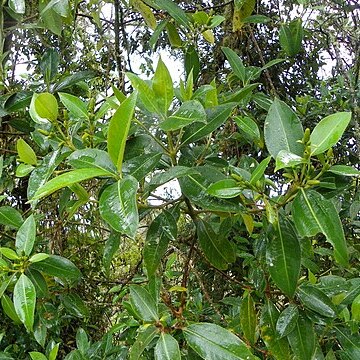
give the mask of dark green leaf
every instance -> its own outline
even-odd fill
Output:
[[[36,291],[34,286],[29,278],[25,275],[21,274],[18,280],[15,285],[13,299],[16,312],[21,321],[29,332],[33,331],[34,316],[36,301]]]
[[[1,207],[0,208],[0,224],[3,225],[8,226],[12,228],[19,229],[23,222],[23,219],[21,215],[16,209],[9,206],[3,206]]]
[[[65,308],[70,314],[80,318],[85,318],[89,316],[89,311],[84,302],[80,297],[78,294],[72,293],[68,293],[70,294],[65,294],[61,296],[61,301]]]
[[[137,180],[131,176],[127,176],[106,188],[101,194],[99,206],[100,213],[103,219],[108,222],[113,229],[132,238],[134,238],[138,228],[139,219],[138,214],[136,199],[138,184]]]
[[[190,73],[192,72],[194,81],[195,83],[200,73],[200,62],[198,54],[194,46],[190,45],[187,49],[185,55],[185,65],[186,75],[188,79]]]
[[[313,286],[309,285],[302,285],[298,290],[297,294],[300,300],[306,308],[314,311],[323,316],[328,317],[335,317],[336,313],[335,308],[331,300],[324,292]]]
[[[284,24],[280,27],[279,36],[280,44],[282,48],[288,56],[294,56],[300,51],[303,38],[303,34],[302,19],[295,19],[288,24]]]
[[[23,109],[30,105],[32,97],[33,97],[33,92],[29,91],[21,91],[11,95],[6,101],[4,105],[5,110],[9,113],[15,112]],[[7,114],[2,115],[3,116]]]
[[[44,77],[45,81],[46,84],[49,85],[51,81],[55,76],[57,74],[59,63],[59,54],[56,49],[52,48],[48,48],[45,52],[41,59],[41,61],[39,65]]]
[[[208,323],[196,323],[198,324],[193,324],[183,329],[184,336],[186,341],[194,351],[200,355],[203,359],[210,360],[255,360],[259,359],[253,355],[247,347],[245,343],[240,340],[239,338],[229,331],[217,325]]]
[[[155,322],[159,320],[157,305],[153,297],[149,293],[146,289],[138,285],[130,285],[130,300],[131,304],[134,309],[139,315],[141,319],[145,322]]]
[[[281,313],[278,318],[276,324],[276,333],[279,338],[281,338],[288,335],[289,333],[293,331],[297,323],[298,315],[299,315],[298,308],[297,306],[293,304],[289,304]]]
[[[162,153],[156,152],[150,152],[152,153],[145,154],[138,156],[134,157],[123,163],[123,173],[129,175],[133,176],[135,178],[140,181],[145,177],[158,165],[160,160],[162,156]]]
[[[40,262],[33,263],[30,265],[30,269],[35,269],[45,273],[49,275],[65,279],[71,282],[77,281],[81,278],[81,274],[78,268],[69,260],[63,257],[55,255],[50,255],[48,258]]]
[[[132,346],[130,352],[130,360],[137,360],[141,359],[142,354],[146,348],[152,341],[157,335],[159,331],[155,326],[151,325],[151,326],[146,327],[143,331],[139,333],[136,340]]]
[[[5,294],[1,297],[1,303],[3,310],[4,313],[16,324],[21,324],[22,322],[18,316],[15,310],[15,307],[10,297]]]
[[[304,314],[300,313],[294,330],[288,335],[288,339],[292,350],[297,359],[302,360],[307,360],[311,359],[315,351],[316,336],[311,322]]]
[[[209,194],[216,197],[223,198],[232,198],[236,197],[242,193],[243,192],[242,188],[240,188],[237,182],[233,179],[224,179],[210,185],[207,190],[208,194]]]
[[[202,250],[204,254],[211,264],[215,267],[221,270],[227,269],[229,263],[233,263],[236,259],[235,254],[233,247],[229,241],[224,237],[219,234],[216,234],[209,223],[199,220],[196,223],[198,240]]]
[[[91,342],[89,340],[87,334],[84,329],[80,328],[77,330],[76,337],[76,343],[77,347],[82,354],[86,354],[86,352],[90,347]]]
[[[185,12],[174,2],[170,0],[156,0],[156,4],[159,8],[168,12],[179,24],[184,26],[188,29],[190,21]]]
[[[255,121],[249,117],[245,116],[241,117],[237,116],[233,118],[236,124],[237,124],[239,128],[244,134],[247,139],[251,141],[256,141],[260,140],[260,132],[258,127]]]
[[[59,92],[58,94],[60,98],[60,101],[64,104],[67,109],[75,118],[79,119],[83,118],[84,119],[88,119],[89,117],[87,106],[82,100],[75,96],[70,94],[64,93]]]
[[[271,157],[269,156],[261,161],[261,162],[254,170],[251,175],[250,182],[251,185],[255,185],[261,178],[263,178],[265,171],[271,159]]]
[[[61,80],[52,86],[51,91],[54,92],[62,91],[71,86],[75,85],[80,82],[84,80],[90,79],[96,76],[94,72],[89,70],[84,70],[86,71],[81,71],[71,75],[67,75]]]
[[[267,264],[271,276],[276,285],[289,297],[293,297],[296,289],[300,272],[301,260],[301,251],[298,239],[291,223],[287,220],[281,217],[280,216],[279,222],[274,224],[273,230],[270,234],[266,252]]]
[[[340,219],[334,204],[315,191],[306,191],[301,188],[292,205],[292,209],[293,219],[297,230],[300,236],[314,236],[319,233],[323,233],[326,237],[327,241],[333,245],[334,249],[334,254],[336,261],[345,266],[348,264],[348,253],[344,233]]]
[[[343,349],[349,356],[351,360],[360,358],[360,346],[359,337],[358,333],[352,334],[351,333],[347,328],[338,326],[340,327],[336,327],[336,333]]]
[[[303,128],[297,116],[289,106],[283,102],[277,99],[275,99],[269,110],[265,120],[264,135],[267,148],[270,154],[275,158],[277,157],[278,153],[282,150],[302,156],[303,152],[303,145],[296,141],[303,139]]]
[[[312,151],[310,155],[316,155],[320,154],[324,152],[336,144],[340,139],[348,125],[351,119],[351,112],[340,112],[328,116],[321,120],[316,126],[313,130],[310,136],[311,146]]]
[[[338,175],[344,176],[355,177],[359,177],[360,175],[360,171],[356,169],[351,166],[341,165],[333,165],[328,171]]]
[[[149,278],[155,273],[160,264],[161,260],[165,253],[168,247],[169,240],[175,240],[177,235],[177,226],[176,221],[173,215],[169,211],[164,210],[161,214],[156,217],[149,227],[146,235],[146,239],[143,252],[144,260],[148,275]]]
[[[120,244],[120,235],[117,233],[115,233],[111,235],[110,236],[105,243],[103,254],[103,264],[107,275],[109,275],[110,267],[113,257],[119,248]]]
[[[235,75],[244,83],[246,79],[245,67],[241,59],[236,53],[236,52],[229,48],[223,46],[222,50],[224,53]]]
[[[257,316],[255,308],[255,304],[249,292],[245,292],[244,296],[241,303],[240,310],[240,326],[245,338],[252,344],[255,344],[256,340],[256,336]]]
[[[44,298],[48,296],[49,295],[47,283],[43,275],[38,271],[34,269],[27,269],[26,274],[34,285],[35,286],[36,294],[37,298]]]

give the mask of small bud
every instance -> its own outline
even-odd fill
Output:
[[[313,179],[309,179],[307,182],[308,185],[319,185],[320,183],[320,181],[318,180]]]
[[[311,133],[309,128],[306,128],[304,133],[303,142],[304,144],[308,145],[308,144],[310,140],[310,135]]]

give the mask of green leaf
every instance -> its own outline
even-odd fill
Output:
[[[195,142],[210,134],[223,124],[229,117],[232,111],[236,104],[232,103],[227,103],[227,104],[216,106],[207,110],[207,124],[194,124],[194,126],[191,126],[186,129],[183,136],[182,145]]]
[[[276,157],[276,167],[274,171],[275,172],[281,169],[286,168],[292,168],[299,164],[307,162],[306,161],[306,160],[299,156],[295,154],[291,153],[286,150],[280,150]]]
[[[180,352],[179,345],[176,339],[172,336],[170,334],[162,333],[155,347],[155,351],[154,352],[155,356],[155,360],[181,360],[181,356]]]
[[[11,10],[18,14],[25,14],[25,0],[9,0],[8,4]]]
[[[19,157],[20,161],[21,161],[26,164],[32,165],[36,165],[37,163],[37,157],[34,151],[33,150],[23,139],[19,139],[16,144]]]
[[[311,155],[317,155],[323,153],[327,150],[333,146],[339,141],[348,125],[351,119],[351,112],[340,112],[328,116],[321,120],[316,126],[313,130],[310,136],[311,148]]]
[[[170,22],[165,22],[167,35],[171,46],[174,48],[180,48],[182,45],[182,41],[178,31],[174,24]]]
[[[186,14],[176,3],[171,0],[156,0],[156,4],[159,8],[168,12],[179,24],[185,26],[183,27],[189,28],[190,21]]]
[[[47,12],[47,11],[52,10],[58,14],[62,17],[67,17],[69,13],[69,0],[50,0],[44,9],[42,10],[41,15],[42,15]]]
[[[77,330],[76,337],[76,345],[82,354],[86,354],[86,353],[90,347],[90,343],[91,344],[88,338],[87,334],[84,329],[80,328]]]
[[[13,299],[16,313],[26,328],[28,332],[32,332],[33,328],[35,307],[36,303],[36,291],[34,286],[30,279],[24,274],[21,274],[18,280],[15,285]]]
[[[157,305],[152,297],[146,289],[138,285],[130,285],[130,301],[133,308],[140,317],[144,322],[155,322],[159,320],[158,310],[157,309]]]
[[[3,206],[1,207],[0,208],[0,224],[3,225],[8,226],[12,228],[19,229],[22,224],[24,220],[23,220],[22,216],[16,209],[9,206]]]
[[[200,72],[200,62],[198,54],[195,47],[191,45],[186,49],[185,56],[185,68],[187,79],[192,71],[193,75],[194,82],[196,82]]]
[[[32,360],[48,360],[47,357],[43,354],[39,352],[29,352],[29,354]]]
[[[360,293],[354,300],[352,303],[351,307],[352,319],[358,322],[360,322]]]
[[[111,262],[113,258],[113,257],[119,248],[120,244],[120,236],[118,233],[114,233],[106,240],[103,253],[103,257],[102,261],[107,275],[109,275]]]
[[[292,204],[292,212],[295,225],[298,232],[301,237],[310,236],[314,236],[320,233],[324,234],[328,242],[330,242],[334,248],[334,252],[335,260],[345,267],[348,263],[348,252],[344,233],[340,219],[334,204],[315,191],[301,189]]]
[[[20,163],[16,169],[16,177],[25,177],[31,173],[35,168],[35,167],[31,165],[27,165],[22,163],[21,164]]]
[[[81,273],[79,269],[69,260],[63,257],[55,255],[51,255],[42,261],[30,264],[30,269],[35,269],[45,273],[49,275],[65,279],[71,281],[69,282],[74,282],[78,281],[81,277]]]
[[[49,195],[62,188],[67,187],[85,180],[100,176],[109,176],[113,177],[113,174],[106,170],[93,168],[82,168],[80,169],[72,170],[58,176],[52,179],[39,188],[35,193],[31,200],[37,200],[41,198]]]
[[[255,304],[252,298],[250,293],[246,291],[244,294],[240,307],[240,326],[245,338],[252,344],[255,344],[256,340],[256,336],[257,316],[255,308]]]
[[[139,220],[136,199],[138,184],[137,180],[131,176],[127,176],[106,188],[101,194],[99,202],[99,208],[102,218],[115,230],[132,238],[135,237],[138,227]]]
[[[268,22],[272,19],[264,15],[251,15],[243,19],[242,18],[242,22],[245,24],[250,23],[258,23],[263,24]]]
[[[291,223],[284,218],[280,217],[278,223],[274,225],[273,231],[269,234],[269,240],[266,251],[267,264],[271,277],[277,286],[289,297],[293,297],[297,286],[297,282],[299,277],[301,264],[301,251],[298,239]]]
[[[314,330],[311,321],[302,313],[300,313],[294,330],[288,335],[288,339],[292,350],[297,360],[307,360],[311,359],[315,351],[315,345],[316,339]]]
[[[298,311],[298,307],[294,304],[289,304],[281,313],[278,318],[276,324],[276,333],[278,337],[278,338],[282,338],[287,335],[294,330],[296,325],[299,313]]]
[[[156,19],[150,7],[146,5],[143,1],[139,0],[131,0],[130,3],[134,8],[140,12],[146,23],[152,30],[155,30],[157,25]]]
[[[286,338],[277,339],[276,326],[279,316],[279,312],[273,303],[268,300],[262,308],[260,322],[261,336],[267,347],[270,353],[275,359],[280,360],[288,360],[292,359],[290,355],[289,346]]]
[[[341,165],[335,165],[331,167],[330,168],[328,171],[338,175],[344,176],[355,177],[360,177],[360,171],[351,166]]]
[[[4,247],[0,247],[0,253],[8,259],[13,260],[19,260],[20,258],[14,250],[10,248]]]
[[[281,150],[285,150],[288,152],[301,156],[303,153],[303,145],[297,142],[297,141],[302,139],[304,134],[302,126],[298,118],[291,108],[285,103],[276,98],[273,102],[268,112],[265,122],[264,131],[265,143],[270,154],[275,158]]]
[[[151,172],[159,163],[163,153],[155,152],[149,153],[134,157],[123,163],[123,173],[127,175],[131,175],[139,181],[140,181],[151,173]]]
[[[48,121],[53,122],[57,121],[58,113],[58,104],[56,99],[54,95],[46,92],[38,94],[34,93],[30,106],[29,112],[34,122],[41,124]]]
[[[259,165],[255,168],[251,175],[250,182],[251,185],[255,185],[261,178],[263,178],[265,171],[271,159],[271,157],[269,156],[261,161]]]
[[[196,224],[198,240],[202,250],[205,256],[214,267],[221,270],[226,270],[229,263],[233,263],[235,261],[236,257],[233,246],[231,244],[227,239],[220,234],[216,234],[209,223],[201,220],[197,220]]]
[[[130,350],[130,352],[129,356],[130,360],[137,360],[141,359],[142,354],[146,348],[152,341],[157,335],[159,331],[157,327],[156,327],[152,325],[147,327],[146,327],[143,331],[139,333],[136,340],[132,346]]]
[[[299,287],[297,294],[300,300],[305,307],[316,312],[321,315],[327,317],[335,317],[336,313],[334,305],[331,300],[324,292],[317,288],[313,286],[309,285],[303,285]]]
[[[1,303],[4,313],[16,324],[20,324],[22,323],[15,310],[15,307],[12,301],[8,295],[4,294],[1,298]]]
[[[356,334],[351,334],[348,328],[342,327],[340,327],[340,326],[335,328],[337,336],[341,345],[343,349],[347,354],[351,360],[360,358],[360,350],[359,337],[358,333]]]
[[[224,179],[210,185],[207,190],[207,193],[213,196],[221,198],[232,198],[236,197],[242,193],[243,189],[239,187],[237,182],[233,179]]]
[[[236,53],[236,52],[231,49],[226,47],[222,47],[222,51],[223,51],[235,75],[244,83],[246,80],[246,76],[245,67],[241,59]]]
[[[77,84],[82,81],[93,78],[97,75],[96,74],[95,72],[88,70],[84,70],[86,71],[80,71],[76,73],[69,75],[67,75],[62,79],[56,83],[51,87],[51,91],[54,92],[62,91],[69,87]]]
[[[60,101],[64,104],[67,109],[75,118],[80,119],[88,119],[89,117],[87,106],[82,100],[75,96],[70,94],[64,93],[59,92],[58,94],[60,98]]]
[[[155,218],[149,227],[146,235],[146,239],[143,252],[144,260],[148,275],[149,278],[155,273],[160,264],[162,258],[166,252],[170,240],[175,240],[177,235],[177,225],[176,220],[172,214],[165,210]]]
[[[255,89],[260,85],[257,83],[253,84],[250,84],[243,87],[239,90],[225,97],[223,103],[229,103],[233,102],[235,103],[239,103],[244,99],[249,99],[249,96],[247,95],[250,95],[254,89]]]
[[[302,21],[300,18],[292,21],[288,24],[281,25],[279,32],[279,37],[280,45],[287,55],[292,57],[296,55],[300,51],[303,38],[303,32]]]
[[[160,128],[165,131],[170,131],[179,129],[195,122],[201,122],[206,123],[206,114],[205,110],[200,102],[196,100],[190,100],[183,103],[176,111],[160,124]]]
[[[167,112],[172,102],[174,96],[174,92],[172,79],[168,69],[167,69],[160,56],[154,76],[152,80],[152,87],[154,92],[158,99],[159,108],[166,117]]]
[[[34,269],[27,269],[26,274],[29,278],[35,287],[36,295],[37,298],[46,298],[50,295],[49,294],[47,283],[43,275],[38,271]]]
[[[132,93],[118,108],[110,121],[108,132],[107,142],[108,152],[113,162],[116,166],[120,174],[121,173],[124,154],[126,142],[131,122],[134,112],[137,96],[136,92]]]
[[[82,300],[78,294],[74,293],[69,293],[67,294],[61,295],[61,301],[64,306],[69,313],[79,318],[85,318],[89,317],[89,311],[83,300]]]
[[[48,48],[50,49],[47,49],[42,57],[39,65],[44,77],[46,85],[49,86],[51,81],[56,75],[58,71],[59,61],[59,54],[56,49],[52,48]]]
[[[141,108],[150,113],[157,113],[161,112],[158,107],[157,99],[153,90],[148,84],[148,83],[136,75],[132,73],[125,73],[131,82],[133,88],[138,91],[138,98],[142,103],[137,105],[142,105]],[[128,102],[128,106],[130,105]]]
[[[87,148],[88,149],[76,150],[70,155],[67,160],[70,165],[76,169],[88,168],[93,168],[100,169],[106,171],[115,175],[117,174],[117,170],[108,153],[102,150],[97,149],[93,149]]]
[[[15,245],[17,253],[20,255],[23,253],[27,256],[31,254],[35,242],[36,234],[36,223],[33,215],[30,215],[24,222],[19,229],[16,235],[16,240]]]
[[[209,323],[195,323],[183,329],[185,339],[192,349],[204,359],[228,360],[255,360],[259,359],[253,355],[247,347],[245,343],[240,340],[239,338],[229,331],[217,325]]]
[[[249,117],[245,116],[239,117],[241,116],[237,116],[233,118],[233,119],[241,131],[249,141],[259,141],[260,139],[260,132],[258,126],[254,120]]]
[[[37,253],[30,257],[29,261],[33,263],[37,262],[42,261],[48,258],[50,255],[46,253]]]

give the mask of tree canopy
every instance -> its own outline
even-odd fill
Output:
[[[108,359],[205,360],[240,359],[354,360],[360,358],[359,324],[360,320],[359,236],[360,220],[360,87],[360,8],[356,0],[280,0],[275,2],[256,0],[211,1],[135,0],[5,0],[0,3],[0,299],[0,359],[65,360]]]

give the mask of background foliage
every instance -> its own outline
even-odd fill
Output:
[[[0,359],[294,359],[360,359],[359,325],[360,315],[359,244],[360,209],[359,184],[360,131],[359,88],[360,61],[359,6],[354,0],[297,0],[270,2],[250,0],[218,1],[87,0],[6,0],[0,4],[0,185],[1,191],[0,222]]]

